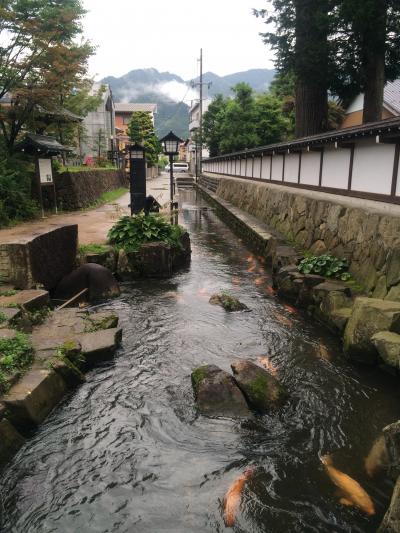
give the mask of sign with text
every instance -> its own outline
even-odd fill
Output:
[[[52,184],[53,182],[52,169],[52,163],[51,159],[45,159],[39,158],[39,163],[40,183],[43,184]]]

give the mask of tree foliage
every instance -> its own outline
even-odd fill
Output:
[[[240,82],[233,88],[234,98],[224,98],[221,94],[215,97],[204,116],[203,127],[203,133],[205,142],[210,151],[211,156],[252,148],[256,146],[268,144],[282,140],[287,137],[290,126],[290,122],[284,115],[282,111],[282,101],[271,93],[255,94],[249,85]]]
[[[142,145],[146,150],[146,157],[149,164],[155,166],[158,161],[158,156],[161,150],[160,142],[156,135],[152,119],[150,113],[143,111],[132,112],[132,116],[128,126],[128,134],[131,141],[136,144]]]
[[[93,52],[92,46],[86,40],[76,41],[82,32],[81,18],[85,12],[79,0],[9,0],[1,3],[0,14],[0,97],[8,95],[12,105],[5,104],[0,107],[0,127],[8,152],[12,152],[16,140],[23,127],[28,127],[33,131],[43,131],[50,126],[55,127],[66,119],[62,115],[62,110],[68,106],[69,99],[83,88],[86,82],[87,59]]]
[[[279,73],[294,77],[296,89],[296,108],[297,120],[304,124],[296,124],[298,134],[310,133],[308,126],[304,127],[305,122],[316,125],[322,114],[328,92],[338,97],[343,105],[347,106],[354,97],[361,92],[365,93],[364,121],[374,120],[380,118],[384,82],[394,80],[400,73],[400,2],[396,0],[272,0],[272,9],[255,10],[254,15],[264,17],[268,30],[262,34],[263,40],[276,51],[276,65]],[[321,123],[321,129],[326,127]]]

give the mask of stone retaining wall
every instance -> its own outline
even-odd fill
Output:
[[[347,257],[351,272],[370,296],[393,301],[400,301],[400,215],[385,213],[384,206],[378,206],[381,210],[370,208],[373,203],[354,199],[339,200],[337,196],[285,188],[276,185],[225,177],[206,176],[200,177],[200,184],[215,192],[217,196],[229,202],[275,228],[288,239],[294,242],[301,248],[318,254],[327,251],[338,257]],[[368,203],[368,208],[363,207]]]
[[[122,187],[129,187],[126,173],[122,170],[105,170],[90,170],[79,172],[65,172],[61,174],[56,174],[54,178],[56,189],[58,208],[65,210],[78,210],[92,205],[104,192],[113,190]]]

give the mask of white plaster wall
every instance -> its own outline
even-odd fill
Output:
[[[400,160],[399,162],[398,174],[397,185],[396,196],[400,196]]]
[[[284,182],[298,183],[299,158],[299,154],[288,154],[285,158],[285,169]]]
[[[253,159],[252,157],[248,157],[246,163],[246,177],[252,177],[252,169]]]
[[[301,170],[301,174],[300,183],[302,184],[318,186],[319,184],[320,162],[321,155],[320,152],[311,151],[311,152],[304,151],[302,154]]]
[[[377,144],[376,142],[368,140],[356,144],[354,158],[352,182],[352,190],[359,191],[382,194],[390,194],[393,174],[393,170],[395,149],[395,145],[391,144]]]
[[[261,163],[261,159],[260,157],[256,157],[254,160],[254,178],[260,178],[260,171]]]
[[[263,157],[262,168],[262,179],[269,180],[270,178],[271,158],[269,155]]]
[[[272,179],[275,180],[282,181],[283,165],[283,155],[274,155],[272,159]]]
[[[340,148],[336,149],[333,147],[325,148],[322,177],[322,186],[334,188],[347,189],[348,185],[350,154],[351,150],[346,148]]]

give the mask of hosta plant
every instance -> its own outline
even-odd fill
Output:
[[[298,266],[299,271],[305,274],[317,274],[325,277],[337,279],[344,281],[349,280],[351,276],[348,270],[348,264],[346,259],[337,258],[329,254],[323,254],[325,255],[315,256],[311,255],[303,259]]]
[[[139,213],[138,215],[132,216],[124,216],[111,228],[108,234],[109,243],[114,245],[118,248],[122,248],[127,251],[137,251],[142,244],[149,242],[164,242],[177,247],[181,247],[180,239],[185,231],[181,226],[172,225],[168,223],[166,219],[157,214],[149,214]]]

